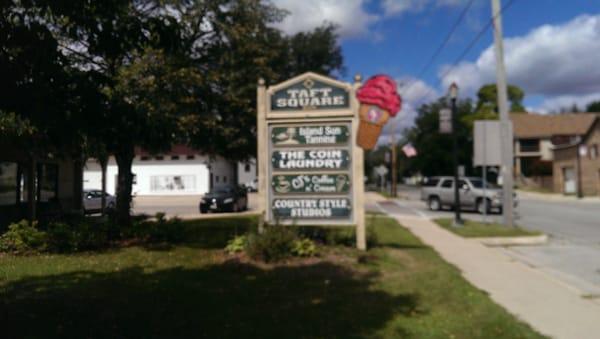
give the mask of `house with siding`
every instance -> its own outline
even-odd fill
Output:
[[[600,196],[600,117],[596,117],[587,132],[580,138],[570,144],[557,147],[553,150],[554,156],[554,162],[553,166],[554,176],[554,191],[566,194],[575,194],[581,197],[586,196]]]
[[[515,181],[521,185],[545,188],[551,190],[555,190],[554,173],[554,149],[566,145],[572,145],[589,131],[597,116],[596,114],[573,113],[552,115],[512,113],[511,118],[513,125],[515,169]]]

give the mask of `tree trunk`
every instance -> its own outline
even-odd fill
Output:
[[[29,161],[27,168],[26,176],[27,198],[27,214],[29,222],[32,223],[37,219],[37,213],[36,209],[37,205],[36,188],[36,169],[37,165],[36,161],[35,156],[31,155]]]
[[[118,168],[117,200],[116,213],[117,221],[119,226],[129,226],[131,223],[130,211],[131,207],[131,199],[133,175],[131,169],[134,156],[134,146],[129,147],[125,147],[115,153],[115,156]]]
[[[102,192],[101,203],[101,212],[103,216],[106,214],[106,177],[107,167],[108,157],[103,156],[98,158],[98,160],[101,167],[101,188]]]

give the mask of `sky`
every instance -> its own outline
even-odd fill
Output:
[[[357,72],[365,78],[380,73],[389,75],[397,81],[404,104],[399,116],[399,131],[412,125],[418,105],[444,95],[452,82],[456,82],[460,89],[460,97],[473,97],[481,85],[495,82],[495,61],[493,45],[493,30],[489,27],[463,59],[456,63],[458,59],[491,19],[491,0],[474,0],[446,45],[429,67],[425,68],[471,0],[271,0],[276,6],[288,10],[289,14],[277,27],[290,34],[311,29],[330,21],[338,26],[346,70],[343,80],[350,81]],[[502,16],[504,36],[505,60],[508,82],[522,88],[526,95],[524,103],[528,111],[545,114],[576,104],[583,109],[589,101],[600,100],[600,0],[501,0],[502,5],[507,7]],[[390,133],[390,126],[386,127],[386,134]]]

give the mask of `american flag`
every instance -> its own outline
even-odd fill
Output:
[[[417,155],[417,151],[410,142],[402,147],[402,150],[403,152],[408,158],[413,157]]]

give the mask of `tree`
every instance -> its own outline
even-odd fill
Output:
[[[477,100],[476,111],[482,113],[493,113],[498,114],[497,95],[497,88],[496,84],[486,84],[480,88],[477,94],[478,102]],[[511,105],[509,109],[512,112],[526,112],[522,102],[524,98],[524,93],[522,89],[514,85],[508,85],[507,90],[508,98]]]
[[[450,175],[454,173],[453,168],[453,144],[451,135],[439,133],[439,112],[441,108],[448,107],[445,97],[438,100],[438,101],[423,105],[418,108],[418,115],[415,121],[415,125],[407,132],[407,138],[418,151],[418,155],[408,160],[407,167],[407,171],[414,173],[420,173],[426,176],[441,175]],[[456,129],[459,154],[458,153],[459,164],[465,166],[468,173],[471,170],[473,153],[472,142],[472,130],[466,122],[466,117],[473,115],[473,106],[470,99],[457,101],[457,112],[458,116]]]
[[[10,20],[0,22],[3,43],[0,55],[0,66],[10,84],[26,84],[12,91],[20,95],[1,104],[1,111],[22,113],[25,121],[33,121],[34,125],[48,127],[42,135],[55,138],[66,145],[76,145],[73,154],[80,154],[87,149],[92,154],[115,156],[118,167],[117,216],[121,225],[130,223],[131,190],[133,175],[130,170],[137,146],[154,153],[168,150],[174,142],[188,142],[210,155],[225,155],[232,160],[251,157],[255,152],[256,81],[259,76],[274,83],[308,69],[327,74],[342,71],[342,59],[333,26],[325,26],[314,31],[289,37],[272,26],[286,14],[267,2],[259,0],[141,0],[69,1],[29,0],[25,2],[11,2],[9,8],[1,10]],[[42,96],[36,100],[27,100],[27,92]],[[11,26],[14,21],[20,24],[17,28]],[[13,43],[14,49],[5,52]]]
[[[592,113],[596,113],[600,112],[600,100],[596,101],[594,101],[588,104],[586,108],[586,112]]]

